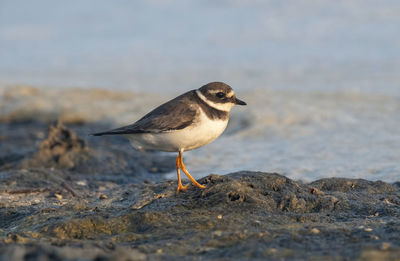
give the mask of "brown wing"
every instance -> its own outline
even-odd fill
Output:
[[[126,134],[147,133],[159,133],[182,129],[186,127],[192,123],[197,113],[196,109],[192,107],[193,101],[193,95],[195,95],[194,91],[190,91],[168,102],[161,105],[147,114],[136,122],[130,125],[104,132],[94,133],[93,136]]]

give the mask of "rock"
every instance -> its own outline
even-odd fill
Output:
[[[116,137],[91,137],[86,135],[96,129],[107,129],[107,126],[87,125],[53,126],[45,136],[47,125],[33,122],[0,124],[2,140],[0,154],[0,260],[45,260],[49,259],[64,260],[84,259],[91,260],[175,260],[180,258],[209,260],[224,259],[249,260],[280,259],[366,259],[377,258],[393,260],[400,255],[400,188],[399,183],[390,184],[383,182],[358,179],[332,178],[318,180],[307,184],[290,179],[277,173],[241,171],[222,176],[213,174],[198,180],[207,187],[201,190],[189,185],[187,192],[176,193],[176,181],[163,179],[161,174],[150,174],[154,171],[164,172],[174,170],[174,157],[156,153],[143,153],[134,151],[124,139]]]
[[[314,234],[319,234],[320,232],[320,230],[316,228],[312,228],[314,229],[311,229],[311,232]]]
[[[369,184],[354,191],[343,192],[348,182],[341,182],[320,193],[311,193],[310,189],[320,182],[325,184],[327,180],[305,184],[296,182],[276,173],[250,172],[243,171],[223,176],[209,175],[199,181],[208,187],[202,191],[190,185],[188,192],[176,194],[175,182],[144,183],[140,186],[120,185],[106,189],[107,185],[103,184],[97,187],[90,183],[86,186],[79,186],[80,191],[92,187],[86,194],[85,198],[78,203],[74,200],[55,211],[43,211],[43,207],[50,208],[49,204],[32,206],[29,215],[3,216],[12,219],[13,230],[22,231],[19,237],[24,239],[25,244],[37,244],[36,238],[51,240],[57,242],[63,242],[59,248],[65,250],[51,250],[66,256],[70,255],[62,251],[73,251],[77,247],[67,242],[101,242],[114,245],[107,256],[118,256],[116,246],[129,244],[130,248],[147,258],[175,259],[180,256],[202,257],[202,259],[234,258],[300,258],[307,259],[324,255],[334,258],[356,258],[373,249],[375,255],[387,248],[382,247],[382,242],[390,243],[390,254],[400,251],[398,241],[393,239],[398,237],[400,232],[400,222],[397,218],[400,212],[400,205],[387,205],[382,198],[400,196],[399,189],[380,182],[368,182],[361,180],[356,183]],[[365,212],[382,213],[378,216],[373,215],[367,220],[368,226],[364,225],[366,221]],[[108,200],[99,199],[100,190],[107,193]],[[2,225],[3,233],[8,233],[11,225]],[[333,206],[326,203],[328,198],[335,198]],[[34,238],[31,233],[24,233],[27,229],[38,235]],[[17,212],[26,211],[15,206]],[[367,243],[369,250],[362,250]],[[13,245],[13,240],[5,243]],[[53,207],[58,207],[55,201]]]
[[[51,124],[50,130],[47,138],[40,143],[39,148],[27,165],[30,166],[35,166],[54,167],[70,169],[83,162],[89,158],[89,152],[84,140],[78,137],[75,132],[68,129],[60,122],[55,126]]]
[[[5,248],[3,252],[0,252],[0,260],[101,260],[108,261],[106,260],[121,261],[143,261],[147,259],[146,255],[137,250],[126,247],[117,247],[110,252],[110,250],[94,244],[84,244],[79,247],[69,246],[64,246],[60,247],[46,243],[39,244],[37,243],[29,243],[31,244],[19,245],[12,245]]]
[[[45,172],[52,171],[62,171],[67,176],[76,176],[92,174],[92,178],[110,179],[117,182],[142,183],[145,179],[152,180],[157,180],[160,173],[164,173],[175,169],[175,156],[153,152],[142,152],[134,150],[123,137],[93,137],[88,135],[95,129],[106,129],[110,127],[102,125],[89,126],[85,125],[72,125],[67,127],[62,124],[48,126],[37,122],[31,123],[24,123],[0,124],[0,133],[5,133],[6,139],[1,142],[2,150],[0,150],[0,170],[15,170],[24,169],[29,172],[41,170]],[[46,133],[45,137],[36,133]]]

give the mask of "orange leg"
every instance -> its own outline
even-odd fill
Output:
[[[180,159],[179,154],[176,159],[176,163],[177,173],[178,183],[177,192],[184,191],[186,190],[188,185],[184,186],[182,185],[180,173]]]
[[[202,188],[202,189],[206,188],[206,186],[199,184],[190,174],[187,170],[183,162],[183,159],[182,154],[180,151],[177,158],[177,162],[179,157],[179,165],[182,170],[186,175],[192,182],[197,188]]]

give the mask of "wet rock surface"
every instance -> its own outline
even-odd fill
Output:
[[[30,161],[28,161],[27,167],[32,166],[55,167],[71,169],[87,160],[89,156],[87,147],[84,140],[78,137],[75,132],[69,130],[60,122],[55,126],[51,124],[48,136],[45,140],[40,143],[38,150],[34,155]]]
[[[176,181],[164,179],[162,173],[175,169],[173,155],[156,153],[145,153],[134,151],[124,139],[116,137],[97,139],[87,135],[95,129],[107,129],[107,125],[85,124],[67,125],[55,124],[50,127],[44,123],[32,122],[0,123],[0,259],[5,260],[123,260],[189,260],[201,258],[205,260],[244,259],[264,260],[299,259],[329,259],[394,260],[400,256],[400,187],[398,183],[390,184],[378,181],[374,182],[360,179],[328,178],[305,184],[276,173],[253,172],[243,171],[222,176],[214,174],[209,175],[198,181],[208,187],[202,191],[192,186],[184,193],[176,194]]]

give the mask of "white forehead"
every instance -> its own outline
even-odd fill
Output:
[[[232,98],[230,97],[234,96],[234,94],[235,94],[233,90],[231,90],[225,95],[229,98]]]

